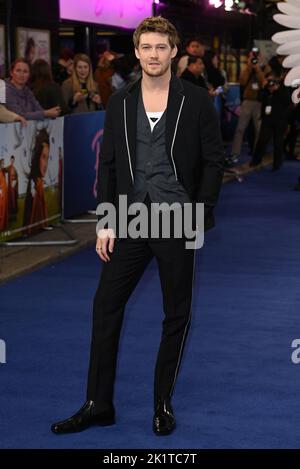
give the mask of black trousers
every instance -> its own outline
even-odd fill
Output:
[[[284,146],[286,151],[288,154],[289,158],[294,159],[295,157],[295,149],[297,140],[299,124],[300,115],[299,114],[299,105],[297,105],[297,106],[291,109],[288,114],[288,125],[289,129],[288,133],[285,138],[284,142]]]
[[[157,259],[163,297],[164,316],[161,340],[157,358],[154,383],[154,406],[159,398],[171,397],[174,388],[190,323],[194,270],[195,250],[185,249],[185,239],[136,239],[116,239],[110,262],[104,264],[98,288],[94,300],[93,323],[91,348],[87,392],[87,399],[95,401],[97,411],[106,410],[113,400],[114,385],[119,339],[124,313],[125,306],[148,264],[153,257]]]
[[[273,136],[273,168],[277,170],[281,166],[283,161],[284,141],[284,135],[286,127],[286,123],[281,123],[277,124],[273,122],[268,118],[264,118],[262,121],[259,135],[252,161],[255,164],[259,164],[262,160],[267,148],[267,146]]]

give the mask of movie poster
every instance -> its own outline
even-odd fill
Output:
[[[61,217],[62,181],[63,133],[64,117],[53,120],[37,121],[30,121],[26,127],[21,127],[20,123],[0,124],[0,241],[6,241],[25,234],[30,235],[59,221]]]
[[[5,30],[4,25],[0,25],[0,78],[4,78],[5,76],[6,71],[5,70]]]
[[[34,63],[36,59],[43,59],[50,63],[51,63],[50,36],[50,31],[46,30],[42,30],[23,28],[19,27],[17,30],[17,57],[24,57],[30,64]]]

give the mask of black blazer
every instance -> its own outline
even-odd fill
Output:
[[[293,106],[291,99],[291,93],[290,88],[288,88],[282,83],[278,89],[272,93],[269,92],[267,88],[264,89],[262,95],[262,107],[261,118],[266,121],[272,123],[272,125],[283,128],[287,127],[288,123],[288,115]],[[270,115],[265,115],[265,109],[267,105],[271,105],[272,111]]]
[[[186,68],[182,74],[181,75],[181,79],[183,79],[203,88],[207,90],[208,89],[204,79],[201,75],[197,77],[191,72]]]
[[[170,83],[166,117],[166,150],[172,168],[177,179],[184,187],[193,202],[205,202],[205,229],[211,228],[214,224],[213,209],[216,203],[222,182],[223,173],[224,151],[217,114],[211,99],[207,91],[172,75]],[[106,114],[103,143],[101,149],[98,180],[98,203],[108,202],[117,204],[119,194],[128,195],[134,181],[136,153],[136,133],[137,105],[141,84],[141,79],[112,95],[109,100]]]

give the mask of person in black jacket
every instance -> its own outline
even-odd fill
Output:
[[[223,87],[225,84],[225,77],[219,68],[219,57],[217,53],[212,51],[206,51],[203,59],[207,76],[207,82],[214,88],[212,89],[216,89],[219,87]]]
[[[108,104],[100,162],[98,195],[99,203],[97,213],[101,212],[98,227],[96,250],[104,264],[98,289],[95,296],[91,350],[86,402],[78,412],[68,419],[52,424],[52,431],[57,434],[81,431],[92,425],[112,425],[115,421],[113,394],[119,338],[126,303],[151,259],[156,256],[160,275],[165,315],[155,372],[153,429],[156,435],[170,434],[175,429],[175,419],[171,400],[190,323],[194,271],[195,249],[186,249],[184,236],[177,238],[173,234],[166,238],[162,236],[116,237],[115,228],[106,218],[102,208],[118,205],[121,196],[127,196],[130,203],[143,208],[152,208],[154,203],[166,203],[168,209],[176,201],[180,210],[187,203],[204,203],[204,220],[207,229],[214,225],[213,212],[221,186],[223,174],[223,148],[217,115],[208,92],[171,74],[171,62],[177,52],[178,35],[175,28],[168,20],[161,17],[152,17],[144,19],[133,35],[136,55],[142,68],[142,78],[111,96]],[[119,215],[124,216],[124,211],[119,204]]]
[[[269,143],[273,137],[273,171],[278,170],[281,166],[283,161],[284,147],[284,137],[288,122],[288,118],[289,112],[292,106],[290,92],[290,90],[284,86],[282,79],[274,74],[267,74],[267,82],[264,88],[262,96],[262,102],[261,125],[257,142],[250,165],[252,167],[259,165],[266,151],[268,143]]]
[[[200,57],[190,56],[188,58],[188,63],[187,67],[184,71],[181,76],[182,79],[189,81],[194,84],[203,88],[208,89],[207,84],[204,78],[204,73],[205,67],[203,61]]]
[[[48,109],[55,106],[59,106],[61,110],[61,115],[67,114],[68,110],[67,106],[64,100],[60,86],[55,82],[53,81],[51,69],[49,64],[45,60],[41,59],[37,59],[31,67],[31,72],[30,87],[37,100],[44,109]]]

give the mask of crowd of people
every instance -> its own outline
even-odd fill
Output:
[[[241,96],[240,112],[232,144],[231,154],[227,158],[227,165],[231,166],[238,161],[241,152],[242,144],[246,134],[251,155],[250,166],[255,167],[260,164],[270,142],[273,142],[273,171],[279,170],[282,164],[285,156],[296,159],[295,150],[299,117],[299,108],[292,103],[291,96],[291,90],[284,85],[284,81],[287,71],[282,65],[283,56],[274,56],[268,63],[264,62],[262,54],[256,47],[249,52],[247,63],[240,76]]]
[[[38,59],[31,65],[23,58],[18,58],[12,63],[10,71],[10,77],[5,82],[5,103],[2,103],[0,113],[0,122],[20,121],[24,124],[26,120],[42,120],[46,118],[55,118],[61,115],[94,111],[103,109],[98,84],[94,81],[92,66],[90,58],[84,54],[77,54],[72,62],[72,67],[69,61],[65,67],[65,71],[62,70],[63,65],[57,64],[61,67],[58,72],[58,81],[65,72],[65,79],[60,83],[54,80],[54,75],[49,64],[44,59]],[[57,68],[53,70],[57,74]]]
[[[89,55],[81,53],[74,55],[71,49],[64,49],[58,61],[51,66],[44,59],[38,59],[33,62],[25,58],[18,58],[11,65],[9,78],[0,81],[1,88],[0,99],[0,123],[19,122],[24,126],[28,120],[42,120],[70,114],[92,112],[106,109],[109,98],[115,91],[137,80],[141,73],[138,59],[133,55],[122,55],[112,51],[106,51],[99,55],[97,66],[94,71]],[[299,106],[292,103],[290,89],[284,86],[284,80],[287,70],[282,66],[283,56],[274,56],[267,64],[258,49],[254,47],[249,53],[246,66],[242,69],[239,80],[241,102],[239,113],[230,151],[225,160],[228,171],[239,161],[244,140],[248,142],[250,157],[248,166],[255,167],[260,165],[270,142],[273,142],[273,171],[279,170],[285,158],[300,159],[295,150],[300,119]],[[225,98],[228,87],[226,73],[220,66],[218,53],[206,49],[204,44],[199,38],[192,38],[187,41],[184,52],[173,59],[172,66],[173,74],[207,90],[212,99],[220,95],[224,112],[225,106]],[[8,217],[17,212],[17,178],[12,155],[9,167],[1,160],[0,177],[0,231],[8,225]],[[26,206],[25,215],[26,223],[33,224],[36,219],[46,219],[43,202],[38,208],[32,200]],[[42,179],[41,171],[37,170],[38,177],[32,173],[31,178],[38,193],[38,178]],[[294,188],[300,191],[300,183]],[[226,113],[221,111],[221,120]],[[34,214],[41,211],[40,215]]]
[[[63,49],[59,60],[51,66],[43,59],[37,59],[33,63],[24,58],[19,58],[12,63],[9,77],[5,82],[6,103],[0,103],[0,122],[20,121],[24,126],[27,120],[42,120],[46,118],[54,118],[63,115],[105,110],[110,96],[117,90],[136,80],[140,75],[139,63],[134,54],[124,55],[108,50],[100,54],[94,72],[90,57],[82,53],[74,55],[71,49]],[[290,90],[285,87],[283,83],[286,71],[282,66],[283,56],[275,56],[266,64],[258,49],[254,48],[249,53],[247,63],[239,76],[241,105],[230,154],[226,157],[226,164],[230,168],[238,161],[244,139],[247,138],[251,152],[250,166],[256,166],[260,164],[269,142],[273,138],[274,154],[273,170],[281,168],[285,153],[288,158],[299,158],[295,153],[299,115],[299,108],[291,103]],[[225,71],[221,69],[217,52],[206,49],[204,43],[197,37],[188,39],[184,52],[173,60],[172,69],[175,75],[206,89],[213,99],[220,94],[223,107],[228,86]]]

